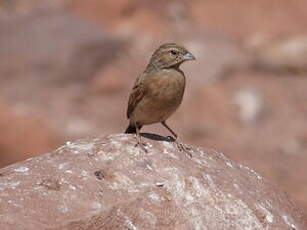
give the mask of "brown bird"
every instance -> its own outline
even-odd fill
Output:
[[[174,43],[168,43],[162,45],[154,52],[146,69],[136,80],[129,97],[127,116],[130,121],[125,133],[137,133],[138,144],[142,144],[140,134],[140,130],[142,126],[160,122],[164,127],[170,131],[177,141],[177,134],[166,124],[166,120],[172,115],[182,102],[185,86],[185,75],[179,68],[182,63],[189,60],[195,60],[195,57],[185,48]]]

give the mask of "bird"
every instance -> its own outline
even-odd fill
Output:
[[[184,72],[179,68],[181,64],[187,61],[195,60],[195,57],[186,48],[175,43],[166,43],[161,45],[154,51],[146,68],[137,78],[130,93],[127,110],[127,117],[129,120],[129,124],[125,131],[126,134],[135,133],[139,144],[145,144],[141,142],[140,130],[144,125],[148,125],[156,123],[161,123],[174,137],[177,141],[178,135],[168,125],[166,121],[176,110],[178,108],[182,101],[185,89],[186,81]]]

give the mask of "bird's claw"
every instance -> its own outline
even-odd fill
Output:
[[[191,148],[185,144],[181,142],[177,139],[176,138],[175,142],[179,151],[181,152],[185,152],[191,159],[192,157],[191,151],[190,153]]]
[[[141,147],[141,148],[146,154],[148,152],[146,148],[148,146],[146,142],[142,142],[142,141],[138,139],[136,145],[135,143],[135,147]]]
[[[171,136],[167,136],[167,137],[170,141],[171,142],[175,142],[177,140],[175,138]]]

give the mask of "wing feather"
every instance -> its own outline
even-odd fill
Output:
[[[144,96],[146,92],[146,90],[143,83],[143,75],[145,74],[141,74],[136,80],[136,81],[133,88],[132,89],[129,98],[127,112],[127,117],[128,119],[132,116],[131,115],[139,102],[141,101]]]

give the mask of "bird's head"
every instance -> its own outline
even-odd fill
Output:
[[[149,67],[162,68],[168,68],[179,67],[183,62],[191,60],[195,60],[195,57],[186,49],[185,48],[174,43],[168,43],[161,45],[153,54],[148,65]]]

